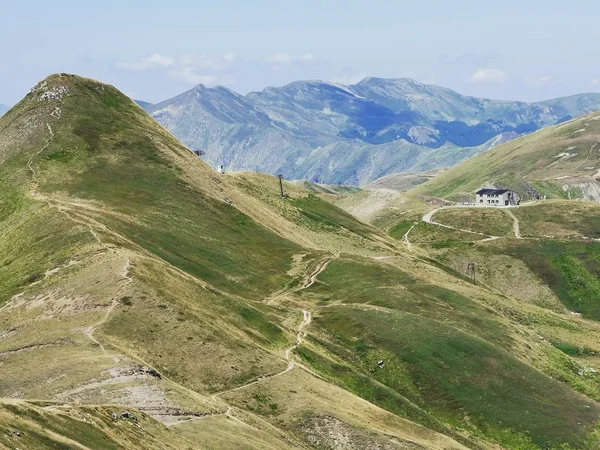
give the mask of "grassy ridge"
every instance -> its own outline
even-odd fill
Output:
[[[289,268],[291,257],[299,248],[264,228],[232,206],[215,198],[184,178],[181,167],[173,159],[182,155],[191,157],[191,153],[176,142],[147,126],[148,117],[134,103],[110,87],[97,90],[98,84],[77,79],[71,88],[77,91],[77,101],[65,100],[62,105],[62,117],[56,125],[55,138],[49,147],[40,157],[41,190],[47,194],[65,192],[70,196],[98,202],[112,214],[97,217],[114,230],[177,267],[203,279],[224,290],[240,294],[275,290],[288,280],[280,274]]]
[[[579,179],[591,180],[591,176],[597,171],[598,153],[592,152],[600,134],[600,125],[597,112],[557,126],[547,128],[490,149],[456,166],[413,189],[413,193],[446,198],[456,194],[472,194],[480,187],[486,183],[510,187],[526,198],[531,198],[531,186],[535,185],[541,194],[553,198],[567,198],[568,194],[561,187]]]

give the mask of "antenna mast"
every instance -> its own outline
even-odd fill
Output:
[[[280,187],[280,194],[281,198],[284,198],[285,196],[283,186],[283,181],[282,183],[283,177],[284,176],[280,174],[278,175]]]
[[[467,266],[467,275],[472,283],[472,284],[476,284],[476,266],[474,262],[469,262]]]

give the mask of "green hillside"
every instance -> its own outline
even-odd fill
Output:
[[[487,184],[514,189],[527,199],[533,198],[536,193],[549,198],[573,198],[599,201],[597,180],[600,179],[600,155],[598,143],[600,139],[600,113],[594,113],[559,125],[547,128],[490,149],[440,174],[429,181],[412,190],[415,194],[457,199],[463,196],[471,196],[482,185]]]
[[[600,387],[592,361],[581,363],[578,342],[586,335],[585,354],[597,351],[594,307],[596,259],[574,245],[565,257],[558,248],[532,248],[549,269],[543,281],[559,299],[552,307],[483,284],[473,285],[445,259],[446,252],[471,249],[482,235],[461,231],[450,246],[426,244],[432,237],[442,244],[447,236],[430,223],[418,230],[426,252],[409,251],[401,240],[417,213],[402,216],[405,223],[390,236],[323,199],[337,194],[285,183],[286,197],[280,198],[278,178],[256,173],[216,174],[129,99],[109,85],[62,73],[42,81],[0,121],[0,422],[3,446],[25,448],[163,448],[336,449],[582,448],[597,445]],[[480,228],[499,219],[493,214],[476,218]],[[496,251],[517,261],[518,246]],[[571,316],[563,309],[576,304],[584,316]],[[111,416],[128,410],[137,420]],[[565,261],[571,255],[581,267]],[[593,221],[581,227],[586,233]]]

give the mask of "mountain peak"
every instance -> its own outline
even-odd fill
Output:
[[[57,73],[49,76],[44,79],[31,88],[23,101],[36,101],[42,104],[65,101],[67,98],[83,96],[98,95],[105,97],[105,105],[112,106],[117,103],[128,102],[134,103],[131,99],[112,86],[93,79],[71,74],[61,73]]]
[[[368,77],[362,78],[362,80],[355,84],[356,86],[376,84],[382,85],[399,84],[408,84],[418,86],[423,86],[427,85],[411,78],[406,77],[394,78]]]

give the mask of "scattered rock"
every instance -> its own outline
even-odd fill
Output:
[[[39,98],[38,101],[61,100],[62,100],[63,96],[68,92],[68,89],[64,86],[58,86],[53,89],[45,91]]]
[[[154,369],[147,367],[143,367],[142,369],[144,373],[154,378],[160,379],[162,378],[159,372],[158,372]]]
[[[137,422],[137,420],[136,416],[131,413],[127,411],[123,411],[121,414],[121,418],[125,420],[131,420]]]
[[[597,373],[597,370],[591,367],[583,367],[578,370],[578,375],[581,376],[585,376],[592,375]]]

